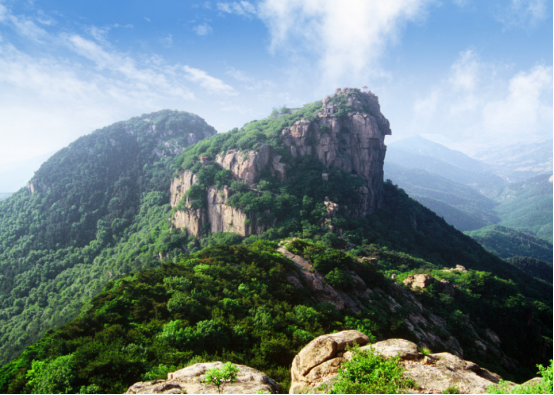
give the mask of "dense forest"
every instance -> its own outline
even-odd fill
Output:
[[[82,393],[123,392],[136,381],[163,378],[169,372],[200,361],[222,359],[258,368],[288,387],[292,357],[315,336],[336,330],[357,329],[376,340],[392,337],[416,338],[402,320],[409,312],[406,308],[393,311],[378,297],[359,311],[339,310],[332,304],[319,302],[306,288],[293,287],[286,276],[298,269],[277,250],[286,239],[289,251],[304,256],[334,289],[348,291],[354,273],[379,295],[401,287],[406,276],[425,272],[456,286],[457,292],[451,296],[432,286],[414,294],[418,301],[445,320],[447,330],[438,336],[454,335],[469,358],[509,378],[520,382],[535,376],[537,362],[547,366],[552,350],[552,284],[534,279],[533,263],[509,263],[492,254],[387,180],[383,185],[384,208],[364,218],[351,218],[348,207],[356,203],[360,178],[323,165],[311,157],[294,158],[282,143],[280,131],[300,119],[315,119],[323,102],[314,102],[291,114],[277,114],[219,135],[201,119],[189,113],[165,111],[136,118],[107,127],[81,139],[53,156],[36,174],[28,186],[0,204],[0,291],[2,295],[0,317],[0,392],[78,392]],[[198,238],[172,226],[170,220],[175,210],[188,209],[183,203],[171,210],[169,203],[170,179],[185,169],[194,172],[198,181],[185,195],[193,208],[204,207],[207,187],[228,185],[232,193],[227,203],[271,226],[265,233],[245,237],[228,233],[207,233]],[[197,160],[202,154],[212,158],[231,149],[255,150],[265,143],[289,166],[284,181],[264,171],[250,188],[216,163],[203,165]],[[484,336],[488,328],[500,335],[502,351],[514,364],[503,366],[494,355],[481,355],[475,349],[475,335]],[[336,117],[346,117],[351,110],[343,97],[335,97]],[[328,218],[323,201],[328,199],[341,207],[332,219]],[[466,272],[444,271],[461,264]],[[466,331],[470,317],[476,334]],[[321,173],[328,173],[328,181],[322,181]],[[373,265],[361,258],[373,258]],[[361,110],[373,114],[371,107]]]
[[[500,257],[505,259],[520,256],[526,256],[552,263],[553,255],[553,248],[551,243],[544,240],[522,232],[513,229],[498,225],[493,225],[477,230],[465,233],[477,241],[489,251]]]
[[[156,225],[166,217],[168,209],[164,204],[169,203],[169,186],[174,170],[174,157],[188,145],[215,134],[215,130],[200,118],[190,113],[165,110],[114,124],[79,139],[53,156],[41,166],[27,187],[15,193],[0,204],[0,359],[3,363],[19,354],[27,344],[37,339],[46,330],[62,324],[75,315],[83,302],[98,293],[110,278],[153,265],[150,253],[146,259],[139,256],[154,247],[147,245],[145,251],[135,250],[135,255],[129,253],[130,248],[143,240],[141,232],[156,232]]]

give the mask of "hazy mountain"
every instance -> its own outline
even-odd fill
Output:
[[[409,169],[420,169],[425,170],[430,173],[437,174],[452,181],[477,188],[481,185],[504,185],[504,180],[500,177],[492,173],[470,170],[429,155],[409,151],[395,147],[398,142],[387,148],[386,162],[396,164]],[[472,167],[476,166],[472,161]]]
[[[409,169],[391,162],[385,161],[385,178],[389,178],[401,187],[413,198],[436,213],[458,229],[462,231],[478,229],[485,226],[501,221],[492,211],[498,203],[482,195],[473,188],[450,180],[437,174],[431,173],[421,169]]]
[[[541,174],[553,174],[553,140],[547,140],[543,142],[527,144],[518,144],[501,147],[490,147],[485,150],[479,151],[474,156],[481,161],[491,166],[497,174],[501,175],[512,181],[520,181]]]
[[[11,194],[12,193],[0,193],[0,201],[7,199]]]
[[[525,233],[504,226],[495,225],[488,226],[478,230],[466,232],[465,233],[474,239],[489,251],[504,259],[509,258],[525,256],[534,258],[552,263],[553,259],[553,248],[552,243]]]
[[[388,150],[399,150],[433,158],[465,170],[473,172],[482,173],[491,171],[491,167],[480,161],[474,159],[459,151],[450,149],[443,145],[434,142],[418,135],[397,141],[388,145]]]

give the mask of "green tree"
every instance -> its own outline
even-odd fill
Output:
[[[239,372],[239,368],[231,362],[228,362],[220,368],[208,369],[204,377],[201,381],[207,385],[212,384],[217,386],[218,393],[221,394],[226,384],[235,382],[237,378]]]

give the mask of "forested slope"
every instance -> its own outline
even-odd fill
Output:
[[[498,225],[493,225],[469,232],[464,232],[477,241],[486,249],[502,258],[509,258],[526,256],[552,263],[553,255],[553,250],[552,243],[526,233],[520,232],[514,229]]]
[[[46,330],[63,323],[76,314],[83,301],[96,294],[107,281],[114,276],[151,265],[147,259],[125,255],[130,245],[137,243],[137,231],[156,232],[155,224],[166,217],[169,185],[173,171],[174,156],[188,145],[215,134],[215,130],[194,114],[165,110],[114,124],[79,139],[53,156],[38,170],[28,186],[14,194],[0,204],[0,361],[6,361],[21,352],[26,345],[35,340]],[[118,257],[117,263],[109,260],[114,255]],[[141,253],[145,253],[151,247],[147,246]]]

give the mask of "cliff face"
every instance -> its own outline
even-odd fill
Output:
[[[202,208],[196,209],[191,208],[187,198],[185,198],[187,210],[177,210],[174,215],[173,220],[174,226],[178,228],[186,228],[188,233],[200,236],[209,230],[211,233],[220,232],[232,232],[244,236],[263,233],[269,227],[258,223],[256,216],[251,216],[239,210],[225,204],[228,199],[231,192],[229,187],[225,186],[221,189],[212,186],[207,189],[207,206]],[[180,177],[173,179],[171,186],[171,207],[176,207],[184,197],[186,192],[192,185],[197,183],[196,176],[189,171],[184,171]]]
[[[361,218],[373,213],[383,206],[382,190],[383,186],[383,167],[386,150],[384,143],[385,135],[391,134],[389,122],[381,113],[377,96],[370,92],[362,93],[346,88],[324,98],[322,110],[315,119],[301,119],[281,131],[281,145],[288,150],[293,158],[308,156],[316,158],[328,168],[335,168],[363,179],[363,184],[358,190],[357,203],[347,208],[348,216],[355,218]],[[178,211],[174,217],[174,226],[181,228],[186,227],[189,233],[199,235],[206,229],[208,222],[210,231],[235,232],[244,236],[263,233],[268,227],[252,224],[256,222],[254,215],[250,218],[239,210],[224,205],[230,192],[226,189],[220,191],[208,187],[208,208],[203,210]],[[263,144],[257,150],[243,151],[233,149],[216,156],[215,162],[223,168],[231,171],[236,179],[245,182],[250,187],[254,186],[264,170],[283,181],[287,179],[287,165],[282,156],[274,153],[270,145]],[[186,191],[194,182],[194,175],[187,170],[172,183],[172,207],[176,206]],[[321,174],[324,181],[326,174]]]

